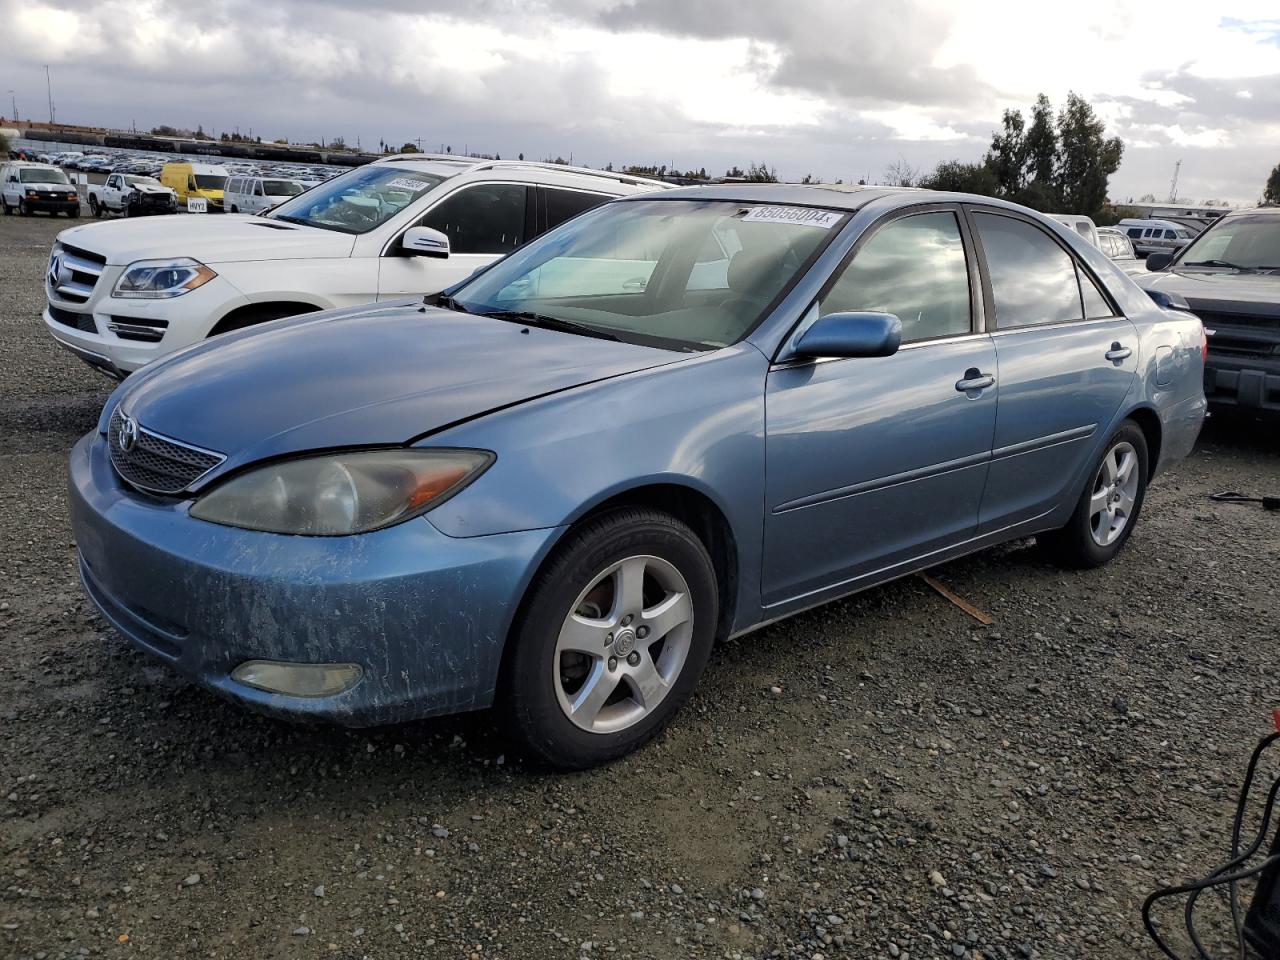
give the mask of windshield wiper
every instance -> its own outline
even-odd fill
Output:
[[[585,324],[530,312],[514,311],[493,311],[491,312],[477,312],[479,315],[510,322],[598,338],[618,342],[622,342],[620,337]]]
[[[428,306],[433,306],[466,314],[472,313],[453,297],[439,294],[429,294],[423,298],[423,303]]]
[[[1251,267],[1220,259],[1209,259],[1201,261],[1184,262],[1179,266],[1195,267],[1204,266],[1230,268],[1244,271],[1258,269]]]

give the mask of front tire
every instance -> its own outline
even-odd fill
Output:
[[[668,514],[629,507],[602,515],[569,534],[531,585],[524,611],[513,630],[497,703],[509,734],[536,760],[558,769],[582,769],[619,758],[651,740],[687,701],[709,657],[718,623],[719,597],[715,570],[704,545],[688,527]]]
[[[25,217],[31,215],[31,212],[26,203],[25,199],[19,199],[18,204],[18,214]]]
[[[95,196],[90,196],[89,200],[90,214],[95,218],[101,218],[104,211],[102,206]]]
[[[1051,560],[1066,568],[1085,569],[1098,567],[1110,561],[1125,544],[1138,520],[1145,495],[1149,473],[1147,444],[1145,434],[1135,422],[1126,420],[1108,441],[1100,458],[1089,473],[1089,479],[1068,523],[1061,529],[1037,536],[1037,542]]]

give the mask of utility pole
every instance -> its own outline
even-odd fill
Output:
[[[1182,159],[1176,161],[1172,180],[1170,186],[1168,199],[1170,203],[1176,202],[1177,196],[1176,190]]]
[[[12,115],[12,119],[16,122],[18,118],[17,116],[16,99],[15,90],[7,90],[11,97]]]
[[[49,65],[45,64],[49,114],[51,126],[55,121],[54,106],[51,91],[51,81]]]

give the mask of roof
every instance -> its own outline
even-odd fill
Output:
[[[645,186],[655,189],[670,189],[670,185],[661,181],[617,172],[546,162],[518,160],[502,160],[461,156],[449,154],[394,154],[375,160],[375,164],[415,164],[424,168],[453,166],[452,174],[479,172],[490,170],[539,170],[608,180],[634,186]]]
[[[831,184],[815,184],[811,185],[747,183],[738,182],[679,188],[665,192],[661,199],[683,199],[747,201],[806,206],[818,206],[830,209],[855,210],[876,199],[897,194],[918,196],[930,192],[912,188]],[[652,199],[652,195],[643,195],[635,199]],[[935,195],[951,199],[956,195]],[[991,198],[973,198],[987,200]]]

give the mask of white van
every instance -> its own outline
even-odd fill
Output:
[[[0,166],[0,203],[5,214],[17,213],[26,216],[43,210],[53,215],[64,212],[70,217],[78,217],[80,209],[78,192],[64,171],[53,165],[13,160]]]
[[[1184,247],[1194,238],[1194,234],[1185,226],[1168,220],[1127,218],[1119,221],[1117,227],[1129,237],[1137,253],[1142,257],[1154,252],[1176,252]]]
[[[455,156],[395,155],[350,170],[288,200],[261,216],[238,214],[141,218],[91,224],[59,233],[45,272],[45,329],[58,344],[112,376],[120,377],[153,360],[211,336],[310,311],[437,293],[573,216],[620,196],[665,189],[667,184],[624,174],[534,162],[488,160]]]
[[[261,213],[303,192],[307,187],[299,180],[257,175],[232,175],[224,187],[223,205],[226,212],[254,214]]]

